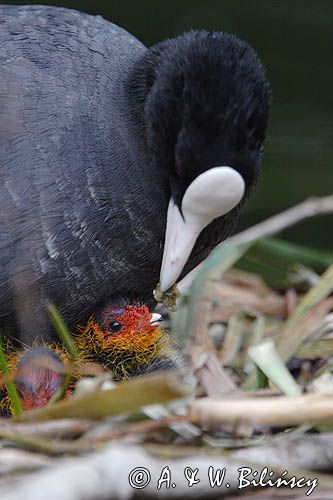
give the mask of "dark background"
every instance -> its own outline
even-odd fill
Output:
[[[146,44],[151,45],[164,38],[174,36],[192,28],[214,29],[233,33],[249,42],[257,51],[265,66],[272,85],[274,98],[262,175],[255,191],[243,214],[238,230],[303,200],[308,196],[331,194],[333,185],[333,37],[333,0],[121,0],[109,0],[95,1],[73,0],[69,1],[49,1],[44,3],[74,8],[94,14],[98,14],[130,31]],[[332,249],[333,238],[332,217],[322,217],[300,225],[285,233],[284,237],[313,246]],[[24,2],[5,2],[19,5]]]

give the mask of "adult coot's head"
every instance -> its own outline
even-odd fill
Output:
[[[144,127],[156,175],[166,176],[171,196],[169,206],[163,260],[160,278],[161,291],[165,291],[174,283],[180,274],[202,229],[214,219],[231,211],[243,198],[256,180],[263,154],[263,145],[267,125],[270,100],[270,89],[262,66],[254,50],[246,43],[229,34],[200,31],[192,31],[176,38],[159,43],[148,50],[142,60],[138,62],[132,75],[132,82],[139,91],[139,99],[144,98]]]

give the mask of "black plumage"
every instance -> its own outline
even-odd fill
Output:
[[[118,299],[151,301],[153,288],[157,282],[162,258],[168,202],[172,194],[179,207],[185,189],[198,174],[217,165],[231,165],[243,175],[248,193],[256,178],[260,166],[270,100],[269,86],[260,62],[250,46],[231,35],[194,31],[147,49],[138,40],[121,28],[102,19],[68,9],[38,6],[14,7],[0,6],[0,315],[6,328],[19,326],[25,338],[48,334],[49,326],[45,305],[51,301],[57,305],[70,326],[86,318],[97,304]],[[184,273],[202,260],[215,245],[229,234],[237,218],[242,201],[232,212],[214,221],[204,230],[193,251]]]

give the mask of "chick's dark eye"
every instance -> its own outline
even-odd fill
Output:
[[[121,330],[122,326],[123,325],[119,322],[117,321],[111,321],[109,325],[109,329],[113,332],[119,332]]]

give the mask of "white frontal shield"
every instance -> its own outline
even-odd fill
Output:
[[[181,206],[183,217],[171,197],[169,204],[163,257],[160,276],[160,288],[163,293],[174,284],[181,273],[200,233],[212,220],[229,212],[241,201],[245,190],[245,183],[243,177],[233,168],[226,166],[213,168],[199,175],[190,185],[184,194]]]

